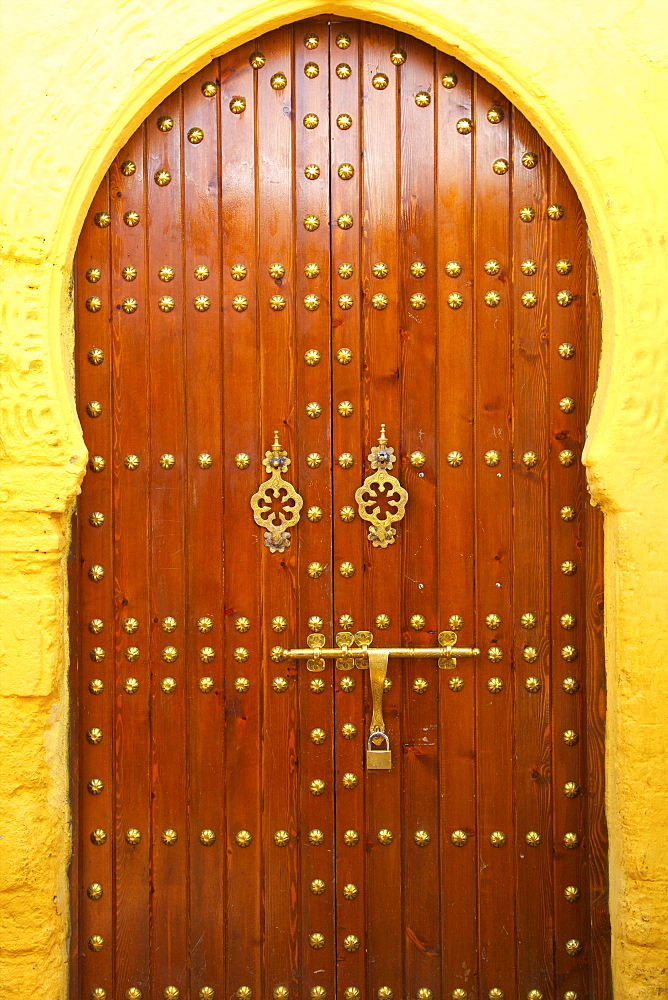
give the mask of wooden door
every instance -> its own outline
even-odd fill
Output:
[[[599,336],[597,295],[582,209],[561,167],[531,126],[500,92],[451,57],[382,26],[322,18],[281,28],[217,59],[163,101],[118,154],[92,202],[80,239],[76,269],[78,399],[91,460],[76,518],[72,566],[74,744],[73,997],[95,1000],[325,1000],[601,999],[609,995],[602,739],[601,524],[589,504],[580,456],[595,379]],[[314,634],[371,631],[374,647],[434,647],[444,629],[481,654],[443,670],[436,659],[390,659],[383,705],[392,756],[391,771],[364,767],[371,712],[369,671],[326,660],[324,671],[283,655]],[[355,501],[383,424],[407,502],[390,545],[373,544]],[[249,502],[272,472],[271,457],[303,502],[298,522],[269,549]]]

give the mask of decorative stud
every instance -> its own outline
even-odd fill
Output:
[[[428,107],[431,102],[431,95],[426,91],[419,91],[415,96],[415,103],[418,107],[423,108]]]
[[[87,784],[87,788],[90,794],[95,795],[99,795],[103,791],[104,787],[103,781],[98,778],[94,778],[89,780]]]
[[[136,299],[131,297],[123,299],[122,307],[123,311],[127,314],[131,314],[137,311],[138,303]]]
[[[325,731],[321,728],[315,728],[310,731],[309,737],[312,742],[317,745],[320,745],[324,743],[326,739],[326,735]]]
[[[203,616],[198,619],[196,625],[199,632],[206,633],[210,632],[213,627],[213,619],[209,616]],[[239,631],[247,631],[249,628],[239,628],[235,622],[235,627],[237,627]],[[237,622],[248,622],[248,619],[237,619]],[[250,627],[250,623],[248,623],[248,627]]]
[[[305,363],[309,366],[315,366],[319,364],[321,360],[321,352],[316,349],[310,349],[305,352],[304,357]]]
[[[180,995],[180,991],[178,987],[174,986],[167,986],[163,992],[164,1000],[179,1000]]]
[[[562,562],[560,568],[562,573],[567,576],[573,576],[577,571],[577,567],[576,563],[571,560],[566,560]]]
[[[425,830],[419,830],[415,832],[413,839],[418,847],[427,847],[431,840],[430,834]]]
[[[212,457],[209,453],[203,452],[198,455],[197,460],[199,467],[203,469],[207,469],[211,467],[213,461]]]
[[[340,627],[344,630],[348,631],[352,631],[354,625],[354,621],[351,615],[347,614],[343,614],[339,616],[338,622]]]
[[[500,647],[496,645],[492,645],[489,649],[487,654],[487,658],[492,662],[496,663],[502,661],[504,655],[503,651]]]
[[[540,990],[536,989],[531,989],[527,994],[527,1000],[543,1000],[543,994]]]
[[[88,353],[87,357],[90,364],[97,366],[101,365],[104,361],[104,353],[102,349],[96,348],[92,348]]]
[[[199,989],[198,996],[199,1000],[214,1000],[215,994],[213,987],[204,986]]]
[[[378,614],[375,619],[375,624],[378,629],[383,630],[389,628],[390,624],[390,617],[386,614]]]
[[[489,109],[486,116],[488,121],[492,124],[499,124],[504,120],[505,114],[503,109],[499,107],[494,107]]]
[[[352,71],[350,65],[344,62],[341,63],[336,66],[336,74],[338,78],[343,79],[348,79],[351,75]]]
[[[349,230],[353,225],[353,219],[352,215],[346,213],[341,215],[337,219],[337,224],[340,229],[345,230]]]
[[[339,686],[340,690],[346,693],[351,693],[355,689],[356,685],[356,681],[354,677],[346,676],[340,679]]]
[[[343,944],[344,950],[350,952],[354,952],[358,950],[360,945],[359,939],[355,934],[350,934],[345,936],[343,940]]]
[[[235,456],[234,460],[236,467],[241,470],[244,470],[248,468],[250,464],[250,457],[245,453],[239,453]]]
[[[168,828],[162,831],[161,838],[163,842],[166,846],[172,846],[178,840],[178,835],[176,831],[172,828]]]
[[[278,676],[273,679],[272,684],[272,689],[277,693],[283,693],[287,691],[288,687],[288,682],[286,678],[282,676]]]
[[[238,1000],[252,1000],[253,994],[252,988],[248,986],[241,986],[234,992]]]
[[[325,938],[323,934],[316,932],[309,934],[309,945],[314,949],[318,950],[324,948],[325,944]]]
[[[377,837],[379,843],[383,845],[387,845],[391,844],[394,838],[394,834],[388,828],[383,828],[378,832]]]
[[[158,306],[161,311],[165,312],[169,312],[173,311],[175,305],[175,301],[173,297],[169,296],[161,296],[158,301]]]
[[[321,465],[322,461],[322,456],[318,453],[308,453],[306,460],[307,465],[311,468],[317,468]]]
[[[528,260],[523,261],[520,267],[523,274],[527,276],[534,276],[537,272],[537,261],[530,259],[526,259]]]
[[[372,85],[374,89],[382,91],[388,87],[389,83],[389,79],[387,75],[383,73],[376,73],[372,78]]]
[[[273,1000],[287,1000],[290,995],[289,989],[284,986],[278,986],[272,991]]]
[[[101,275],[101,271],[99,267],[90,267],[86,272],[86,279],[91,283],[96,283],[100,281]]]
[[[393,64],[397,66],[401,65],[405,63],[407,58],[406,52],[402,49],[397,47],[390,54],[390,59]]]
[[[109,213],[103,212],[98,212],[94,217],[94,223],[97,227],[102,228],[106,228],[110,226],[111,222],[111,217]]]
[[[528,169],[534,169],[538,162],[538,156],[536,153],[527,151],[523,155],[521,161],[524,167]]]
[[[526,468],[533,468],[537,465],[539,460],[538,456],[535,452],[531,451],[526,451],[522,456],[522,462]]]
[[[495,630],[499,628],[501,624],[501,617],[495,613],[491,613],[486,616],[485,621],[486,626],[490,629]]]
[[[337,46],[341,49],[345,49],[349,48],[351,44],[351,40],[350,36],[346,33],[339,33],[337,36],[335,41]]]
[[[248,299],[242,295],[238,295],[233,298],[232,302],[232,306],[235,311],[240,312],[245,311],[248,307]]]
[[[307,62],[304,67],[304,73],[307,78],[312,79],[316,78],[319,74],[319,67],[317,63],[313,62]]]
[[[233,657],[236,662],[243,663],[248,661],[250,653],[245,647],[236,647],[233,652]],[[200,651],[200,658],[205,662],[209,662],[209,660],[213,659],[213,650],[209,647],[204,647],[206,648]]]
[[[313,678],[309,683],[310,690],[316,694],[320,694],[324,692],[326,688],[325,681],[321,678]]]
[[[96,313],[100,311],[102,307],[102,301],[98,296],[93,296],[86,299],[85,305],[87,310],[92,313]]]
[[[348,579],[355,575],[355,567],[353,563],[349,561],[345,561],[340,564],[339,568],[339,572],[342,577]]]
[[[130,646],[124,651],[125,659],[129,662],[135,662],[139,659],[140,653],[139,648],[135,646]]]
[[[307,624],[310,631],[313,632],[322,632],[323,626],[323,617],[316,615],[314,615],[309,617]]]
[[[155,183],[159,186],[165,186],[169,184],[171,180],[171,175],[169,171],[165,169],[156,171],[154,175],[154,179]]]
[[[499,693],[503,690],[504,684],[503,680],[498,677],[493,677],[488,679],[487,686],[488,690],[492,693]]]
[[[139,213],[133,210],[131,210],[124,213],[123,220],[127,226],[134,227],[139,224],[140,218]]]
[[[491,276],[496,276],[500,272],[501,266],[498,260],[494,259],[490,259],[485,262],[483,266],[485,273]]]
[[[176,678],[170,677],[165,677],[161,682],[161,688],[164,693],[169,694],[173,693],[177,686]]]
[[[310,130],[314,129],[318,126],[319,122],[319,117],[314,113],[309,113],[304,116],[303,120],[303,124],[306,128]]]
[[[556,204],[552,204],[548,206],[547,213],[549,218],[554,221],[560,220],[564,215],[564,209],[562,205]]]
[[[309,215],[304,218],[303,224],[304,228],[308,231],[314,231],[318,229],[320,224],[320,221],[318,217],[314,215]]]
[[[473,128],[473,124],[470,118],[465,117],[458,120],[456,124],[456,129],[458,133],[462,135],[466,135],[470,134]]]
[[[357,775],[351,772],[346,772],[342,777],[342,783],[344,788],[349,789],[354,789],[358,784],[359,779],[358,779]]]
[[[561,650],[561,655],[564,660],[571,662],[578,658],[578,650],[575,646],[571,645],[564,645]]]
[[[209,693],[213,690],[215,685],[214,678],[210,676],[204,676],[199,679],[198,684],[199,690],[203,693]]]
[[[351,523],[355,519],[356,513],[355,509],[353,507],[346,505],[340,509],[339,515],[341,519],[344,523]]]
[[[441,82],[444,88],[448,89],[452,89],[456,86],[458,82],[458,78],[455,73],[451,72],[452,73],[447,73],[441,78]]]
[[[425,987],[417,989],[417,1000],[432,1000],[433,992],[428,988]]]
[[[90,658],[95,662],[100,662],[104,660],[106,654],[103,648],[99,647],[95,647],[90,650]]]
[[[173,468],[175,463],[175,459],[174,455],[170,454],[164,454],[160,456],[159,463],[162,469],[168,470]]]
[[[560,451],[558,456],[560,464],[565,467],[569,467],[573,465],[575,461],[575,455],[573,451],[569,449],[565,449]]]
[[[97,883],[91,883],[87,888],[87,894],[90,899],[94,901],[98,900],[102,897],[103,893],[103,888],[101,884]]]
[[[451,833],[450,839],[453,845],[458,847],[462,847],[466,845],[468,838],[468,836],[466,832],[462,830],[456,830]]]
[[[104,692],[104,682],[99,678],[92,678],[88,685],[89,692],[94,695],[98,695]]]
[[[93,745],[97,745],[102,742],[103,736],[102,729],[94,727],[87,731],[86,738],[89,743]]]
[[[338,459],[339,466],[343,469],[348,469],[352,467],[354,463],[354,457],[350,452],[345,452],[340,455]]]
[[[527,612],[527,613],[522,614],[520,621],[521,626],[525,629],[534,629],[537,624],[537,618],[535,614]]]
[[[123,689],[128,695],[132,695],[136,694],[139,689],[139,682],[136,678],[132,677],[127,677],[123,683]]]
[[[574,781],[570,781],[565,783],[563,787],[563,791],[564,795],[568,798],[575,798],[579,796],[581,791],[580,787],[578,783]]]
[[[266,57],[261,51],[257,50],[253,51],[249,57],[249,62],[252,68],[256,70],[263,68],[266,63]]]
[[[532,291],[525,291],[521,296],[521,301],[522,305],[526,308],[533,308],[537,305],[538,299],[536,292]]]
[[[361,994],[361,990],[356,987],[352,986],[347,988],[344,992],[344,996],[345,1000],[360,1000]]]
[[[286,303],[284,296],[280,295],[274,295],[270,297],[269,302],[270,308],[274,311],[283,311],[285,307]]]
[[[345,417],[343,418],[349,417],[353,414],[354,408],[352,402],[348,400],[342,400],[337,406],[337,410],[340,416]]]
[[[90,839],[93,844],[97,846],[102,846],[106,842],[107,836],[106,832],[103,829],[99,828],[93,830],[90,835]]]
[[[523,650],[523,657],[526,662],[535,662],[538,658],[538,653],[534,646],[526,646]]]
[[[525,841],[527,845],[531,847],[535,847],[539,846],[541,842],[541,838],[540,834],[536,831],[529,831],[525,836]]]
[[[307,49],[312,50],[318,47],[319,42],[319,38],[317,34],[313,33],[309,33],[304,36],[304,44]]]
[[[464,302],[463,296],[458,292],[453,292],[449,294],[447,299],[448,305],[451,309],[455,310],[459,309],[463,306]]]
[[[99,952],[103,949],[104,945],[104,938],[100,935],[93,935],[89,938],[88,945],[91,951],[95,952]]]
[[[484,457],[484,461],[487,466],[491,467],[495,467],[499,465],[501,460],[500,453],[496,450],[490,450],[485,453]]]
[[[310,844],[314,846],[320,846],[324,841],[324,834],[321,830],[317,829],[313,829],[309,831],[308,838]]]
[[[315,796],[319,796],[323,794],[326,788],[326,784],[324,780],[320,779],[313,779],[309,785],[309,789],[311,793]]]
[[[570,360],[575,356],[576,350],[573,344],[567,343],[563,343],[559,345],[558,350],[559,355],[564,359]]]
[[[138,455],[131,454],[126,456],[123,463],[126,469],[130,471],[135,471],[139,467],[140,461]]]
[[[563,276],[565,276],[571,273],[573,268],[572,262],[568,259],[563,258],[558,260],[555,266],[557,273]]]
[[[136,171],[136,164],[131,160],[127,160],[122,162],[120,167],[121,173],[125,176],[129,176],[133,175]]]
[[[498,158],[493,162],[492,167],[493,172],[498,175],[503,175],[507,173],[509,169],[509,164],[507,160],[503,158]]]
[[[525,206],[520,209],[519,213],[519,217],[523,222],[528,223],[532,222],[535,217],[535,211],[533,207],[529,206]]]
[[[344,739],[349,740],[353,739],[357,734],[358,731],[356,726],[352,723],[345,723],[341,728],[340,732]]]
[[[560,510],[560,518],[566,522],[570,522],[574,520],[576,516],[576,510],[573,506],[569,505],[564,505]]]
[[[579,888],[575,886],[570,885],[564,888],[564,895],[565,899],[569,902],[575,902],[579,900],[580,896],[580,892]]]
[[[556,296],[556,300],[558,304],[562,307],[567,307],[571,305],[574,299],[573,293],[569,289],[565,289],[559,291]]]
[[[284,830],[278,830],[273,834],[273,839],[276,846],[282,847],[287,845],[290,840],[290,835],[288,831]]]
[[[198,144],[202,142],[204,137],[204,131],[199,127],[193,127],[188,131],[187,136],[188,141],[192,144]]]
[[[352,124],[352,117],[348,114],[345,113],[337,115],[336,122],[338,128],[342,130],[347,130],[351,128]]]
[[[247,848],[252,843],[253,839],[252,835],[249,831],[242,829],[235,834],[235,841],[238,846],[242,848]]]
[[[426,307],[427,301],[427,296],[420,292],[411,295],[409,300],[411,307],[417,311],[421,311]]]
[[[497,987],[498,988],[493,988],[489,991],[488,996],[489,1000],[504,1000],[505,995],[503,990]]]
[[[449,627],[451,630],[458,631],[464,628],[464,622],[462,616],[458,615],[452,615],[449,619]]]
[[[141,833],[137,828],[131,828],[126,831],[125,837],[126,841],[129,845],[134,846],[138,845],[141,841],[142,837]]]
[[[498,848],[505,846],[507,839],[505,834],[501,831],[495,831],[490,834],[489,842],[492,846]]]
[[[411,628],[416,631],[420,631],[424,629],[426,624],[426,618],[421,614],[413,614],[410,619],[409,622]]]
[[[350,829],[344,832],[343,839],[345,846],[355,846],[359,841],[359,834],[354,830]]]
[[[353,306],[354,302],[353,297],[349,294],[341,294],[338,298],[338,304],[341,309],[345,310],[349,310]]]
[[[211,302],[209,297],[204,295],[199,295],[193,300],[193,304],[196,311],[201,312],[205,312],[210,308]]]
[[[561,411],[567,414],[573,412],[576,404],[574,399],[571,397],[562,397],[559,402],[559,407]]]
[[[178,651],[175,647],[170,645],[163,648],[161,655],[162,661],[170,663],[175,661],[178,657]]]
[[[342,893],[345,899],[355,899],[358,894],[358,889],[356,885],[352,883],[348,883],[343,886]]]
[[[95,564],[90,567],[88,571],[88,575],[89,579],[93,582],[99,582],[104,576],[105,572],[103,567],[99,564]]]
[[[581,942],[577,939],[569,939],[565,945],[565,949],[568,955],[573,956],[579,954],[582,950],[582,946]]]
[[[308,164],[304,169],[304,173],[307,179],[313,180],[318,178],[320,175],[320,167],[316,164]]]
[[[578,692],[580,688],[580,683],[578,679],[571,677],[566,677],[562,682],[562,688],[566,693],[573,694]]]
[[[103,525],[105,520],[104,516],[101,512],[97,511],[91,513],[88,518],[90,526],[99,527]]]
[[[525,679],[524,684],[526,690],[530,693],[536,693],[541,690],[542,684],[540,678],[534,676],[530,676]]]
[[[279,72],[272,75],[270,80],[270,84],[273,90],[279,91],[285,89],[287,85],[287,78],[283,72]]]
[[[462,272],[462,266],[460,262],[455,260],[451,260],[445,264],[445,270],[447,275],[454,278],[460,276]]]
[[[354,175],[355,171],[353,165],[349,163],[343,163],[339,165],[337,172],[340,179],[347,180],[351,179]]]

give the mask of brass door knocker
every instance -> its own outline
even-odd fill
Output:
[[[388,446],[384,423],[382,424],[377,446],[372,447],[368,460],[374,472],[366,478],[355,494],[360,517],[370,523],[368,538],[375,547],[386,547],[395,542],[396,530],[392,525],[403,518],[408,494],[395,477],[389,474],[395,461],[394,449]],[[385,511],[381,516],[381,503],[385,507]]]
[[[291,483],[283,479],[283,473],[291,463],[286,452],[279,443],[278,431],[274,431],[274,444],[266,453],[262,463],[270,476],[251,497],[250,504],[254,512],[254,519],[257,524],[265,529],[264,543],[272,553],[282,552],[289,546],[291,541],[289,529],[298,523],[303,500]],[[279,501],[280,509],[274,509],[275,500]]]

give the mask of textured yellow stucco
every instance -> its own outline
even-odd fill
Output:
[[[616,1000],[650,1000],[668,992],[668,798],[664,786],[668,732],[668,392],[668,195],[668,138],[665,109],[668,61],[668,2],[662,0],[410,0],[311,3],[299,0],[0,0],[0,35],[4,44],[2,108],[5,153],[2,158],[1,449],[0,704],[1,731],[0,996],[5,1000],[40,996],[65,1000],[67,975],[69,817],[67,774],[66,595],[64,564],[70,508],[85,468],[86,454],[73,404],[71,372],[72,318],[68,295],[72,258],[85,209],[116,150],[160,100],[212,57],[279,23],[327,11],[397,26],[457,56],[504,90],[559,155],[585,206],[600,278],[603,314],[603,359],[586,455],[593,495],[606,511],[607,665],[608,674],[607,783],[614,980]]]

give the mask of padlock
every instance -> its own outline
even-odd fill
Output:
[[[392,756],[389,743],[389,739],[386,733],[378,731],[370,733],[367,746],[366,755],[366,765],[368,770],[390,770],[392,766]],[[381,737],[385,742],[385,749],[373,749],[371,744],[373,738]]]

